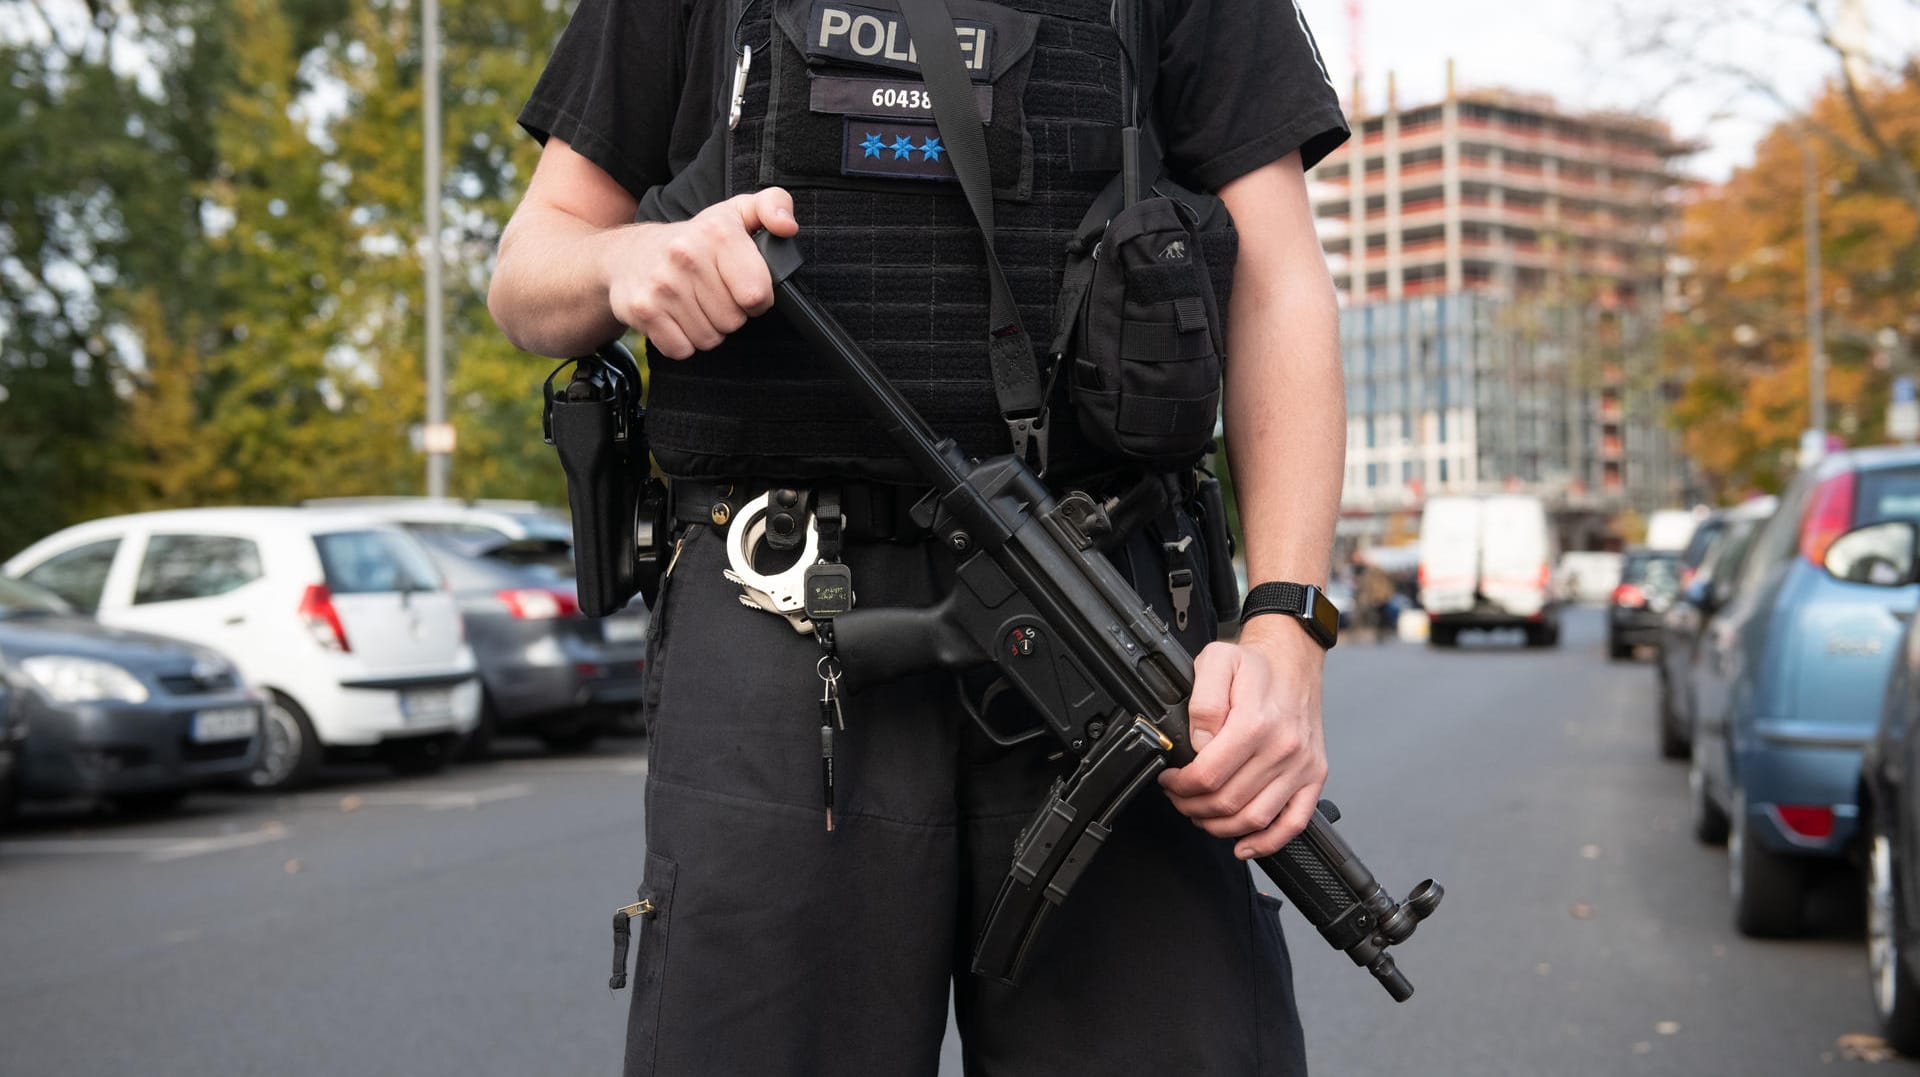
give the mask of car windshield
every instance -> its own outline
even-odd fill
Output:
[[[1874,470],[1862,472],[1853,525],[1858,526],[1893,520],[1920,521],[1920,466],[1906,468]]]
[[[401,533],[368,530],[318,534],[313,537],[322,562],[326,586],[335,595],[431,590],[440,587],[440,577],[432,563],[413,540]]]
[[[21,581],[0,577],[0,619],[30,616],[71,613],[72,609],[67,603],[52,593]]]
[[[1622,584],[1636,584],[1647,590],[1670,592],[1678,589],[1680,556],[1677,552],[1635,552],[1628,554],[1623,565],[1621,580]]]

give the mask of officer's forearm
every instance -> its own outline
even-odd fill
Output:
[[[488,295],[488,310],[507,337],[519,348],[537,354],[561,358],[585,354],[626,330],[610,311],[607,268],[614,248],[626,238],[621,233],[654,225],[628,225],[601,229],[560,209],[528,201],[517,210],[503,234]]]
[[[1236,221],[1242,244],[1230,307],[1225,389],[1226,442],[1244,538],[1248,580],[1255,583],[1278,580],[1325,584],[1344,473],[1345,427],[1344,392],[1338,343],[1338,310],[1332,286],[1306,204],[1304,186],[1296,165],[1290,177],[1249,176],[1255,187],[1222,191]]]

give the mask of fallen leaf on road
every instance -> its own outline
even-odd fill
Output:
[[[1535,970],[1538,975],[1543,976],[1548,976],[1551,972],[1551,966],[1547,963],[1543,962],[1536,965]]]
[[[341,812],[350,812],[355,811],[362,807],[364,803],[362,797],[356,794],[350,794],[341,798],[339,805]]]
[[[1853,1033],[1840,1036],[1836,1042],[1843,1060],[1863,1061],[1871,1063],[1887,1062],[1894,1059],[1895,1053],[1882,1037],[1861,1033]]]
[[[1652,1043],[1645,1041],[1641,1041],[1633,1044],[1632,1051],[1635,1054],[1642,1055],[1650,1053],[1652,1049]]]
[[[1594,909],[1590,904],[1584,903],[1576,903],[1570,907],[1570,913],[1573,918],[1580,920],[1587,920],[1592,918],[1594,914]]]
[[[1601,857],[1602,853],[1601,847],[1595,844],[1587,844],[1582,847],[1580,854],[1584,859],[1591,860],[1597,860]]]
[[[298,858],[286,860],[284,867],[285,873],[290,875],[299,873],[303,867],[302,863]]]
[[[1670,1021],[1663,1021],[1657,1023],[1655,1027],[1656,1032],[1660,1035],[1667,1036],[1675,1035],[1679,1032],[1681,1027],[1678,1022]]]

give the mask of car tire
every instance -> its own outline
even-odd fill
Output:
[[[1729,839],[1729,820],[1724,811],[1714,802],[1706,786],[1704,771],[1697,756],[1698,746],[1694,744],[1689,751],[1689,772],[1688,776],[1691,829],[1696,840],[1705,845],[1721,845]]]
[[[540,738],[551,752],[562,754],[572,754],[583,753],[591,750],[599,738],[599,730],[594,727],[564,731],[552,731],[541,734]]]
[[[1634,653],[1632,645],[1621,643],[1614,633],[1610,631],[1607,637],[1607,648],[1609,660],[1622,661],[1631,659]]]
[[[1430,646],[1438,648],[1450,648],[1456,646],[1458,641],[1458,628],[1453,626],[1435,626],[1430,629],[1429,638]]]
[[[278,791],[298,788],[310,782],[317,771],[323,752],[310,720],[302,708],[290,698],[276,691],[270,692],[264,708],[261,748],[255,765],[244,778],[246,786],[257,790]]]
[[[479,717],[475,728],[464,737],[460,746],[459,757],[463,762],[485,762],[493,757],[494,744],[498,729],[498,714],[490,694],[483,691]]]
[[[131,815],[157,815],[172,812],[185,800],[190,791],[186,788],[111,795],[108,800],[119,813]]]
[[[395,775],[414,776],[436,773],[445,768],[455,753],[460,737],[450,734],[386,742],[380,749],[383,760]]]
[[[1744,794],[1736,792],[1728,841],[1728,878],[1736,928],[1745,936],[1763,938],[1795,937],[1805,930],[1804,910],[1808,886],[1806,865],[1799,859],[1774,853],[1761,845],[1748,825]]]
[[[1657,677],[1657,720],[1660,754],[1663,759],[1674,760],[1688,758],[1690,754],[1688,740],[1680,736],[1677,717],[1672,706],[1671,686],[1663,667]]]
[[[1870,820],[1870,836],[1865,875],[1866,928],[1869,962],[1869,985],[1875,1013],[1886,1041],[1903,1055],[1920,1055],[1920,986],[1901,950],[1900,940],[1909,935],[1901,903],[1898,868],[1894,861],[1894,841],[1877,817]]]

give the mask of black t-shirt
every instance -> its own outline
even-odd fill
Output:
[[[727,0],[580,0],[518,121],[538,139],[558,136],[637,196],[686,167],[713,130],[728,91],[736,52]],[[1304,18],[1293,0],[1147,0],[1146,17],[1157,25],[1161,51],[1155,110],[1170,173],[1192,186],[1212,190],[1298,149],[1309,168],[1346,140],[1349,129]]]

